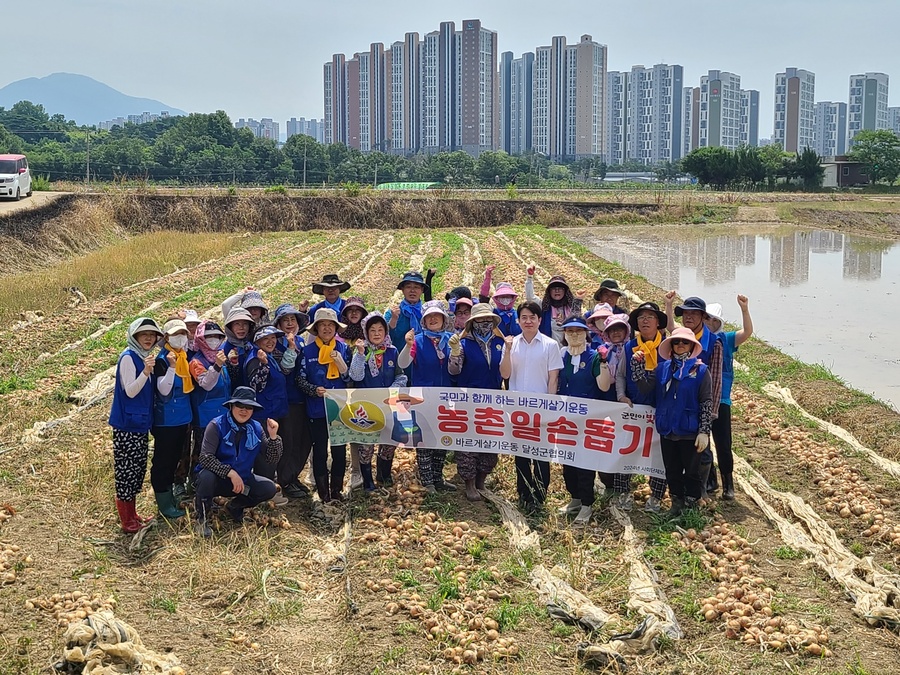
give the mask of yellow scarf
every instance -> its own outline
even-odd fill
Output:
[[[643,352],[645,356],[644,361],[646,370],[651,371],[655,370],[657,363],[657,351],[662,339],[662,334],[658,330],[654,340],[645,342],[639,332],[637,335],[637,349]]]
[[[328,343],[323,343],[317,336],[314,343],[319,347],[318,363],[323,364],[328,364],[326,379],[338,379],[340,375],[337,365],[331,355],[336,346],[334,338]]]
[[[178,376],[182,378],[182,389],[185,394],[190,393],[194,388],[188,362],[187,355],[185,350],[175,350],[170,347],[169,348],[176,356],[176,360],[175,371]]]
[[[703,326],[701,326],[699,330],[699,332],[695,333],[695,337],[697,340],[702,342],[702,339],[704,332]]]

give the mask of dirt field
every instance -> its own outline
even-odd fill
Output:
[[[188,673],[575,673],[584,668],[579,651],[635,629],[646,617],[676,629],[645,650],[628,640],[611,643],[622,658],[604,672],[683,673],[895,673],[900,662],[900,472],[875,460],[893,440],[876,435],[863,439],[873,455],[839,440],[764,393],[761,372],[738,373],[734,441],[743,464],[736,502],[709,503],[703,517],[670,525],[642,511],[647,485],[635,482],[636,507],[629,515],[598,504],[590,527],[574,531],[554,514],[567,498],[556,466],[548,512],[517,529],[503,500],[516,501],[513,462],[503,459],[490,487],[497,500],[472,505],[461,495],[425,497],[405,451],[396,460],[397,487],[367,498],[355,492],[346,507],[333,508],[300,499],[281,509],[261,507],[254,522],[238,527],[222,524],[209,542],[195,537],[187,523],[157,523],[137,540],[120,533],[113,506],[112,462],[105,380],[96,377],[115,363],[129,319],[150,310],[157,318],[186,305],[207,313],[244,284],[261,288],[271,306],[308,297],[310,283],[326,271],[338,271],[371,306],[385,308],[396,280],[406,268],[437,268],[436,296],[459,284],[479,285],[485,264],[498,265],[494,277],[522,288],[525,264],[535,262],[538,289],[556,272],[592,292],[605,275],[617,276],[639,297],[661,301],[661,292],[539,225],[487,229],[310,231],[241,237],[214,257],[157,269],[123,266],[119,283],[87,295],[86,303],[58,306],[42,320],[2,329],[0,396],[6,410],[0,429],[0,673],[46,673],[63,652],[65,626],[84,612],[108,605],[156,652],[173,654]],[[581,594],[580,610],[556,594],[555,603],[581,615],[601,609],[609,618],[593,635],[548,611],[547,580]],[[100,250],[110,260],[130,249],[121,241]],[[138,510],[154,511],[148,480]],[[896,423],[896,415],[881,411],[874,424]],[[87,386],[88,392],[75,404],[71,396]],[[658,587],[639,583],[655,575]],[[90,269],[81,285],[91,288]]]

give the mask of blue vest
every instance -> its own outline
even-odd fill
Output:
[[[222,404],[230,398],[231,388],[230,376],[224,365],[212,390],[207,391],[197,384],[190,395],[193,410],[194,422],[199,429],[205,429],[209,422],[222,414]],[[197,352],[194,359],[198,361],[207,369],[212,365],[201,352]]]
[[[193,418],[193,411],[189,394],[184,393],[182,379],[179,375],[175,375],[172,389],[167,396],[162,396],[157,389],[154,403],[153,426],[162,427],[175,427],[190,424]],[[157,357],[157,361],[161,361],[168,369],[168,362],[166,358],[168,350],[163,348]]]
[[[248,349],[245,347],[237,347],[226,340],[221,347],[227,357],[232,350],[234,350],[238,353],[238,366],[236,370],[236,376],[231,383],[232,388],[235,388],[239,386],[247,386],[244,378],[243,365],[249,352],[253,351],[253,349]]]
[[[688,359],[679,370],[684,375],[677,376],[672,372],[672,360],[661,362],[656,369],[656,429],[661,436],[695,436],[699,430],[699,421],[700,403],[699,398],[700,386],[707,371],[707,366],[696,359]]]
[[[711,357],[716,343],[719,339],[718,335],[712,332],[704,325],[702,334],[700,340],[703,349],[697,358],[703,361],[707,366],[711,365]]]
[[[144,371],[143,358],[131,349],[126,349],[119,356],[113,399],[108,422],[110,426],[117,430],[135,433],[147,433],[151,429],[154,398],[152,378],[149,378],[138,395],[133,398],[128,397],[123,388],[118,374],[118,370],[123,359],[130,357],[138,374]]]
[[[448,371],[449,347],[443,359],[439,359],[436,348],[431,339],[421,333],[415,337],[415,343],[416,355],[412,365],[411,386],[422,387],[430,386],[437,387],[443,387],[452,386],[452,381]]]
[[[229,466],[237,472],[244,481],[248,480],[251,476],[255,461],[262,448],[262,440],[253,447],[247,447],[247,433],[236,434],[229,440],[228,435],[233,432],[227,418],[230,413],[226,413],[211,421],[216,425],[219,435],[219,443],[216,453],[216,458],[222,463]],[[254,426],[258,438],[262,439],[264,433],[262,426],[258,421],[251,419],[246,424]]]
[[[277,420],[287,416],[289,407],[287,395],[287,378],[282,372],[273,355],[268,355],[268,364],[269,372],[266,384],[262,390],[257,392],[256,400],[263,408],[254,410],[253,419],[264,423],[269,418]],[[249,377],[247,371],[250,364],[258,358],[253,352],[244,365],[244,377],[249,382]]]
[[[328,308],[328,306],[324,300],[310,307],[308,314],[311,320],[314,320],[315,312],[319,309]],[[339,322],[341,319],[341,314],[345,307],[346,301],[343,297],[339,297],[337,303],[339,309],[336,311]]]
[[[501,321],[498,327],[501,332],[506,336],[515,336],[521,334],[521,327],[518,323],[518,317],[515,309],[503,310],[495,308],[494,313],[500,317]]]
[[[397,372],[400,370],[397,362],[399,353],[395,346],[388,346],[382,356],[382,366],[377,376],[373,376],[370,371],[368,363],[364,364],[364,379],[360,382],[355,383],[356,387],[361,388],[390,388],[396,378]]]
[[[502,381],[499,369],[504,341],[497,336],[493,336],[488,343],[491,360],[489,366],[477,338],[468,337],[461,340],[464,356],[464,361],[462,371],[457,377],[457,386],[462,387],[490,389],[500,389]]]
[[[572,355],[567,352],[562,355],[563,367],[559,375],[559,384],[558,393],[562,395],[594,399],[600,399],[602,393],[597,384],[594,369],[596,363],[600,356],[598,352],[588,350],[582,354],[581,364],[577,373],[573,372]]]
[[[304,363],[304,368],[307,381],[317,387],[321,386],[327,389],[346,389],[346,384],[343,378],[326,379],[328,365],[318,363],[319,349],[314,340],[310,345],[306,345],[301,353]],[[314,395],[306,397],[307,407],[307,414],[310,419],[317,419],[326,417],[325,398]],[[345,344],[335,340],[335,350],[339,352],[346,363],[348,359],[348,352]]]
[[[289,404],[305,404],[305,397],[297,386],[295,376],[297,368],[305,343],[298,335],[295,339],[295,348],[297,351],[297,362],[294,367],[286,376],[287,399]],[[279,338],[275,350],[280,355],[287,351],[287,342],[285,338]]]
[[[734,377],[734,353],[739,349],[736,345],[736,332],[732,331],[725,333],[719,334],[719,338],[722,344],[723,350],[723,360],[722,377],[721,404],[731,405],[731,393]]]
[[[632,378],[633,369],[631,363],[632,357],[637,345],[637,338],[629,340],[625,345],[624,350],[625,368],[626,366],[625,380],[626,390],[625,395],[635,404],[655,406],[655,397],[652,391],[648,394],[642,393]],[[651,373],[649,377],[654,377],[656,373]]]

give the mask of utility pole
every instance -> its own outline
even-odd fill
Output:
[[[86,132],[87,145],[86,160],[86,184],[89,189],[90,185],[90,129],[88,128]]]
[[[377,187],[377,176],[378,166],[376,162],[375,166],[374,177],[373,187]]]
[[[307,155],[308,145],[304,142],[304,149],[303,172],[303,188],[306,189],[307,172],[306,174],[307,164]]]

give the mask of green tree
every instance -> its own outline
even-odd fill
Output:
[[[691,151],[682,161],[682,167],[684,171],[692,175],[703,185],[712,185],[718,189],[723,189],[734,182],[739,177],[737,163],[734,154],[724,147],[702,147]]]
[[[801,152],[797,154],[790,166],[790,171],[792,175],[800,179],[804,189],[811,190],[821,188],[824,176],[824,168],[821,164],[821,157],[812,149],[808,147]]]
[[[764,183],[767,177],[767,169],[761,157],[759,148],[742,145],[735,152],[735,157],[737,165],[739,181],[753,187],[756,187]]]
[[[485,185],[505,185],[510,182],[518,171],[517,162],[505,152],[495,152],[489,151],[481,154],[475,162],[475,174],[479,182]]]
[[[866,168],[868,174],[873,182],[885,181],[890,184],[894,184],[900,175],[900,138],[890,130],[862,130],[854,136],[850,157],[862,163]]]
[[[19,153],[23,152],[25,145],[22,138],[8,131],[4,125],[0,124],[0,153]]]
[[[296,134],[288,138],[282,150],[284,157],[292,163],[296,181],[302,184],[305,180],[306,184],[319,183],[328,179],[328,158],[324,146],[315,141],[312,137],[302,134]]]

